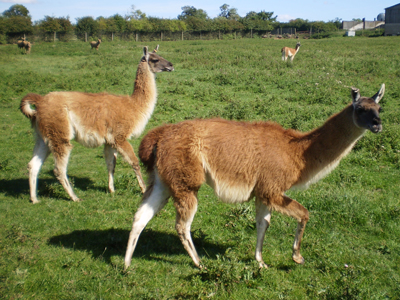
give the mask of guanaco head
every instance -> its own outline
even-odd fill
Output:
[[[296,50],[300,48],[301,45],[300,42],[297,42],[296,46],[295,50],[296,48]]]
[[[382,132],[382,127],[381,120],[379,114],[382,110],[379,104],[378,104],[384,94],[385,90],[385,84],[382,84],[380,90],[373,96],[371,98],[367,97],[361,97],[360,94],[359,89],[353,87],[351,93],[353,101],[353,118],[354,124],[358,127],[362,128],[367,129],[374,133]]]
[[[141,60],[143,62],[147,62],[152,72],[155,73],[166,71],[173,71],[174,69],[173,64],[168,61],[160,56],[156,53],[158,50],[158,44],[156,48],[153,52],[148,52],[148,47],[144,47],[143,52],[143,56]]]

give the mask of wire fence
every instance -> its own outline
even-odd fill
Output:
[[[8,43],[15,43],[23,37],[32,42],[54,42],[59,41],[63,42],[70,41],[85,41],[83,42],[95,41],[99,38],[103,41],[134,41],[138,42],[161,41],[195,40],[218,40],[252,38],[290,38],[299,37],[299,35],[309,35],[309,32],[305,31],[300,32],[296,31],[296,28],[279,28],[272,31],[260,30],[251,30],[225,31],[221,30],[207,31],[190,31],[172,32],[168,31],[156,32],[126,32],[122,33],[104,32],[97,32],[96,34],[80,33],[82,34],[56,32],[50,33],[46,33],[42,32],[33,34],[9,36],[7,38]]]

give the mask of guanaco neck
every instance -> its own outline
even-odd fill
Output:
[[[300,176],[295,185],[308,187],[309,184],[316,182],[323,177],[331,172],[338,164],[343,157],[348,154],[358,139],[362,137],[366,130],[355,125],[353,119],[353,106],[349,105],[345,109],[329,118],[322,126],[306,134],[298,140],[298,148]]]
[[[156,104],[157,96],[155,77],[154,73],[150,69],[149,64],[145,61],[141,61],[138,67],[134,84],[134,88],[133,92],[131,96],[132,106],[134,108],[136,117],[136,121],[138,125],[135,129],[134,134],[136,135],[140,135],[151,116],[154,110]]]
[[[131,98],[136,102],[140,103],[145,104],[150,107],[155,105],[157,93],[156,91],[155,74],[151,71],[149,66],[147,62],[141,61],[138,67],[134,84],[134,89]]]

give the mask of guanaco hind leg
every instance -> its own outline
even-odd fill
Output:
[[[166,204],[170,196],[170,193],[168,189],[162,182],[159,177],[157,173],[155,173],[155,178],[153,184],[149,186],[145,193],[141,204],[139,208],[134,217],[134,221],[132,227],[129,237],[125,259],[125,270],[130,266],[132,257],[139,237],[141,233],[147,224]]]
[[[70,145],[63,145],[58,147],[58,152],[53,151],[54,160],[55,164],[54,169],[54,173],[56,177],[62,185],[67,192],[71,199],[76,202],[82,200],[77,197],[72,188],[68,179],[67,174],[67,167],[70,154],[72,150],[72,145],[68,144]]]
[[[180,199],[173,199],[175,200],[174,204],[177,212],[176,217],[176,229],[179,237],[184,247],[193,261],[196,266],[200,268],[200,260],[192,240],[190,231],[192,222],[195,214],[197,210],[197,198],[192,191],[187,194]]]
[[[109,145],[105,143],[104,150],[104,155],[108,171],[109,191],[110,193],[114,193],[115,189],[114,188],[114,175],[116,163],[117,155],[117,150]]]
[[[31,160],[28,165],[29,173],[30,196],[32,203],[38,203],[39,201],[37,197],[37,178],[41,168],[44,162],[48,156],[50,152],[49,148],[41,138],[37,138],[34,148],[33,152],[33,156]]]

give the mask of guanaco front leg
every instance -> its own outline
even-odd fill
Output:
[[[263,241],[264,241],[266,231],[268,228],[270,223],[271,215],[270,211],[269,210],[266,205],[262,203],[263,202],[258,199],[256,199],[256,220],[257,236],[257,240],[255,254],[255,258],[259,263],[260,268],[268,268],[268,267],[264,262],[262,256]]]
[[[309,214],[308,210],[295,200],[292,199],[285,195],[281,195],[271,199],[270,205],[277,211],[292,217],[298,221],[298,224],[293,245],[293,249],[292,258],[296,263],[300,264],[304,264],[304,259],[300,253],[301,242],[305,228],[306,224],[309,219]]]

